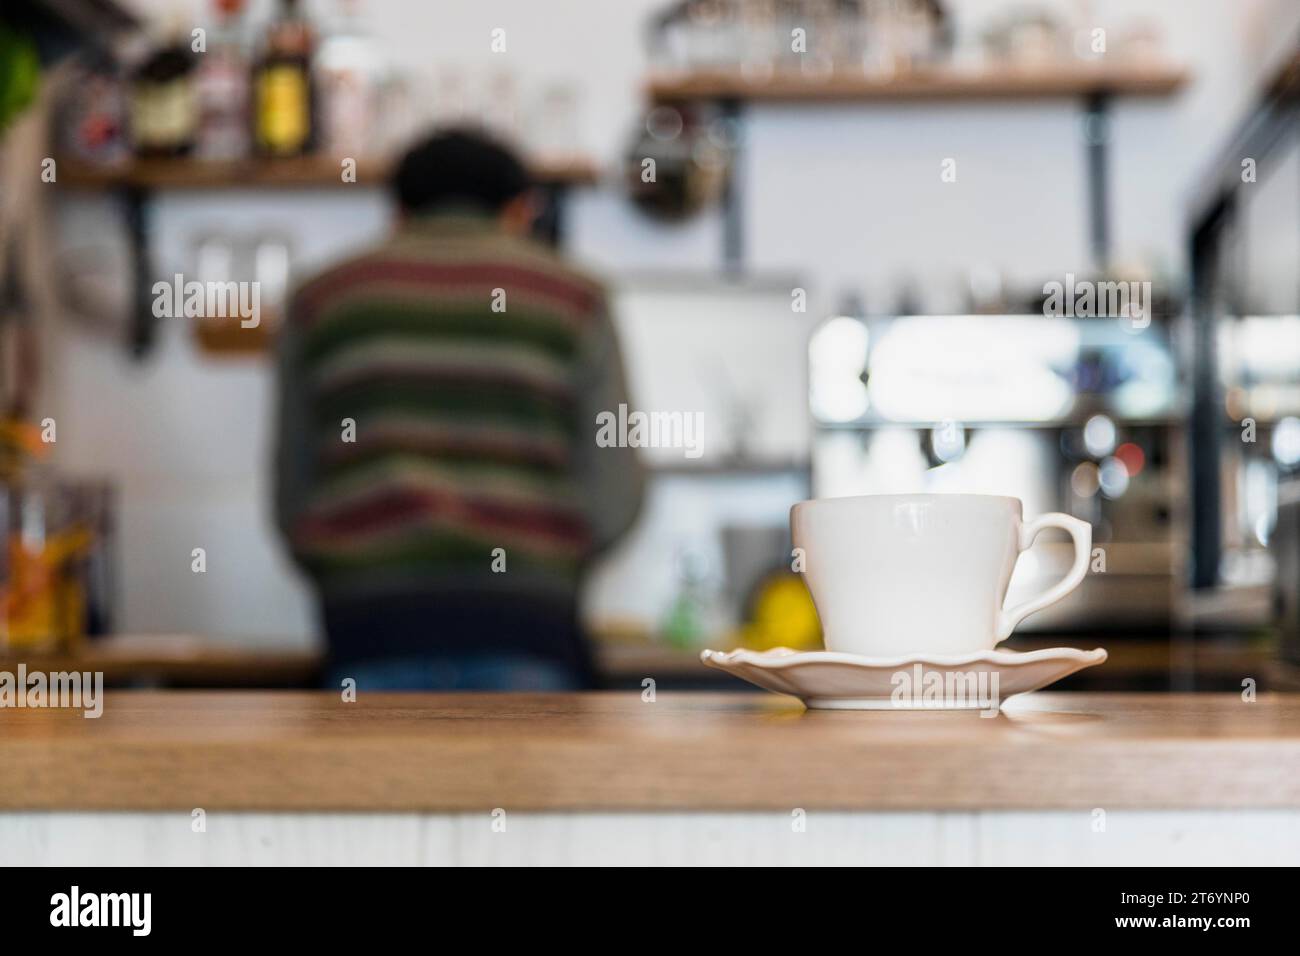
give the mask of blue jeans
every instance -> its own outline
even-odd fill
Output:
[[[460,655],[456,656],[422,656],[362,661],[333,668],[327,687],[338,690],[345,678],[355,679],[357,691],[557,691],[573,690],[579,687],[578,677],[561,664],[537,657],[522,655]]]

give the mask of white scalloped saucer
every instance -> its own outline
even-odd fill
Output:
[[[1010,696],[1037,690],[1082,669],[1102,663],[1107,659],[1106,649],[1053,648],[1028,651],[993,650],[958,656],[932,655],[892,658],[876,658],[826,651],[797,652],[785,647],[759,652],[741,649],[729,652],[701,651],[701,663],[727,672],[768,690],[797,697],[809,708],[868,710],[995,709]]]

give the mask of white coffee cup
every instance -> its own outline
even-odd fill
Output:
[[[802,551],[805,578],[821,619],[826,649],[871,657],[904,658],[920,655],[963,655],[989,650],[1007,638],[1023,618],[1064,598],[1080,584],[1087,572],[1091,546],[1091,525],[1066,514],[1050,513],[1024,523],[1021,500],[1010,496],[914,494],[817,499],[796,504],[791,510],[792,543]],[[1065,578],[1035,598],[1011,608],[1003,607],[1011,574],[1020,553],[1046,528],[1065,529],[1073,538],[1074,562]]]

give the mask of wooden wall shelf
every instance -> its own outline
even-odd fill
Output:
[[[384,160],[363,160],[358,163],[355,184],[341,181],[341,160],[323,155],[274,160],[252,159],[232,162],[189,159],[139,159],[120,166],[97,166],[69,159],[59,160],[57,182],[72,189],[91,191],[119,189],[170,190],[261,189],[270,188],[329,189],[346,185],[377,186],[384,184],[391,164]],[[596,164],[586,158],[568,161],[536,163],[532,169],[533,178],[543,186],[580,186],[596,184],[600,175]]]
[[[89,671],[102,673],[105,684],[116,687],[144,682],[173,687],[309,687],[318,685],[325,660],[319,650],[308,648],[277,648],[272,643],[240,643],[193,635],[115,635],[89,639],[75,649],[59,651],[0,649],[0,669],[14,672],[21,663],[31,672]]]
[[[648,97],[659,103],[709,99],[734,99],[755,102],[881,102],[919,100],[1030,99],[1109,95],[1168,96],[1180,89],[1189,77],[1185,70],[1170,66],[1096,66],[1082,63],[1049,67],[1003,67],[974,71],[948,67],[924,69],[887,77],[834,74],[822,80],[780,71],[767,80],[752,80],[730,70],[707,70],[652,77],[647,86]]]
[[[341,159],[321,154],[290,159],[250,159],[232,162],[205,161],[191,158],[139,159],[117,166],[92,165],[66,157],[57,161],[57,184],[72,192],[121,196],[133,263],[135,310],[130,346],[137,357],[148,352],[154,340],[155,319],[151,312],[150,289],[155,278],[150,258],[150,200],[162,191],[282,190],[287,189],[332,191],[348,188],[368,191],[385,185],[391,162],[383,159],[359,161],[354,182],[343,182]],[[557,246],[563,238],[563,199],[571,188],[597,184],[600,171],[594,162],[581,158],[559,162],[537,162],[530,171],[543,196],[543,208],[534,232],[545,241]]]
[[[1169,64],[1069,62],[1042,66],[999,66],[975,70],[950,66],[923,68],[889,76],[837,73],[822,78],[791,71],[778,71],[766,79],[748,78],[736,69],[695,70],[651,76],[644,87],[648,100],[658,103],[712,102],[720,106],[725,116],[739,122],[748,103],[806,103],[872,105],[924,102],[1079,100],[1089,124],[1105,123],[1111,101],[1120,96],[1168,97],[1186,85],[1188,72]],[[1103,137],[1085,138],[1090,244],[1096,269],[1104,272],[1109,262],[1109,232],[1106,143]],[[738,190],[730,187],[723,199],[723,259],[729,269],[738,271],[743,260],[743,216]]]

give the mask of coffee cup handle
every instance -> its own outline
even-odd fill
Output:
[[[1069,533],[1073,541],[1075,554],[1073,565],[1063,579],[1040,595],[1014,607],[1000,611],[997,628],[997,641],[1001,642],[1010,637],[1014,629],[1025,617],[1061,600],[1076,588],[1086,576],[1091,555],[1092,528],[1087,522],[1062,513],[1047,513],[1021,526],[1019,538],[1019,554],[1029,549],[1040,532],[1047,528],[1059,528]]]

